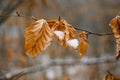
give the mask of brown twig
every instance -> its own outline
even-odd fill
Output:
[[[86,35],[95,35],[100,36],[113,35],[112,31],[111,33],[97,33],[86,30],[79,28],[77,28],[75,27],[76,30],[84,31],[88,34]],[[9,17],[7,16],[11,17],[10,16],[16,17],[29,18],[34,20],[36,20],[34,21],[39,20],[33,16],[27,16],[21,15],[17,10],[16,13],[18,15],[5,15],[1,14],[3,15],[0,14],[0,17]],[[60,15],[58,19],[59,21],[60,19]]]
[[[59,22],[61,19],[60,15],[58,18]]]
[[[14,74],[10,75],[5,75],[5,80],[17,80],[22,77],[22,76],[27,75],[24,71],[21,71]]]
[[[107,74],[111,76],[112,76],[112,73],[108,70],[107,69]]]
[[[32,19],[36,21],[37,20],[39,20],[33,16],[27,16],[21,15],[17,10],[16,13],[18,15],[12,15],[0,14],[0,17],[12,17],[10,16],[15,17],[19,17]]]
[[[90,31],[78,28],[74,28],[77,30],[84,31],[89,35],[91,34],[91,35],[104,36],[109,35],[113,35],[112,31],[111,33],[100,33],[90,32]]]
[[[21,15],[17,12],[19,11],[16,11],[17,16],[19,16]]]

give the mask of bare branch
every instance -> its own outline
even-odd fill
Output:
[[[71,59],[52,59],[48,61],[50,62],[46,64],[42,64],[35,66],[31,67],[22,69],[7,73],[6,76],[6,78],[9,78],[19,73],[23,72],[27,74],[35,72],[44,70],[57,65],[91,65],[105,63],[120,62],[116,60],[115,57],[116,56],[109,56],[107,57],[93,58],[85,58],[77,60]]]
[[[2,11],[1,14],[5,14],[9,15],[10,14],[20,5],[24,2],[26,1],[24,0],[16,0],[14,1],[9,1],[9,3],[4,7],[3,7],[1,11]],[[6,17],[1,17],[0,20],[0,24],[9,18],[9,16],[4,16]],[[4,0],[0,3],[5,2],[5,0]]]
[[[20,16],[19,12],[17,10],[16,12],[17,16]]]
[[[97,33],[86,30],[79,28],[77,28],[75,27],[76,30],[84,31],[88,34],[86,35],[95,35],[100,36],[113,35],[113,32],[109,33]],[[33,16],[27,16],[21,15],[17,10],[16,13],[18,15],[7,15],[1,14],[0,17],[11,17],[9,16],[15,17],[19,17],[32,19],[36,21],[37,20],[39,20]],[[60,15],[58,19],[59,21],[60,19]]]
[[[90,31],[79,28],[75,28],[76,30],[85,31],[89,36],[89,34],[94,35],[100,36],[113,35],[113,33],[98,33],[90,32]]]
[[[3,18],[10,17],[18,17],[31,19],[36,20],[34,21],[39,20],[33,16],[27,16],[21,15],[17,10],[16,13],[18,15],[12,15],[0,14],[0,17],[5,17]]]
[[[112,73],[109,71],[107,71],[107,74],[111,76],[112,76]]]

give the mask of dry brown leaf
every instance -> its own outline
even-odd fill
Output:
[[[119,59],[120,57],[120,16],[116,16],[115,18],[111,20],[110,25],[114,33],[115,39],[116,37],[117,48],[117,52],[116,59]]]
[[[104,80],[116,80],[114,76],[110,75],[106,74],[108,75],[105,75]]]
[[[77,32],[71,25],[67,24],[66,23],[67,28],[66,35],[66,42],[67,40],[66,46],[69,48],[77,49],[79,45],[78,37],[78,33]]]
[[[57,40],[61,45],[65,44],[65,31],[66,29],[63,23],[62,24],[62,19],[61,21],[57,20],[52,20],[48,21],[48,23],[50,27],[54,32],[54,35]]]
[[[48,22],[49,26],[53,32],[54,30],[55,32],[56,27],[57,29],[59,25],[59,21],[57,20],[49,20]]]
[[[55,29],[54,34],[55,37],[59,43],[59,44],[64,45],[65,45],[66,41],[66,37],[65,39],[66,34],[66,30],[67,28],[63,22],[63,20],[60,20],[59,22],[59,26]]]
[[[42,19],[41,19],[37,21],[36,21],[33,23],[28,27],[27,28],[26,30],[25,41],[26,54],[30,56],[31,57],[35,58],[36,57],[44,50],[50,45],[52,40],[53,32],[50,28],[46,20]]]
[[[77,48],[79,43],[77,39],[78,35],[77,31],[69,24],[64,20],[60,20],[59,26],[58,26],[54,32],[54,34],[56,38],[60,44],[66,47],[71,48],[71,47],[75,49]]]
[[[104,78],[104,80],[120,80],[120,76],[116,76],[111,73],[108,71]]]
[[[26,37],[25,35],[26,40],[25,42],[26,52],[29,56],[34,57],[32,58],[36,57],[44,50],[50,45],[52,38],[53,32],[54,34],[54,35],[58,42],[65,47],[70,48],[72,48],[76,50],[80,51],[81,56],[84,56],[87,51],[89,44],[88,39],[87,41],[86,34],[84,32],[79,35],[79,36],[82,40],[79,44],[78,38],[78,34],[76,30],[72,27],[73,26],[69,24],[64,20],[51,20],[47,22],[46,20],[42,19],[40,20],[39,20],[30,25],[26,30]]]
[[[76,30],[77,29],[75,29],[70,25],[67,26],[69,34],[69,39],[74,39],[78,38],[78,34]]]
[[[80,57],[86,56],[85,55],[88,49],[89,45],[89,40],[88,42],[87,37],[85,32],[81,32],[83,33],[80,33],[79,37],[81,38],[81,41],[77,50],[80,52]]]
[[[65,29],[66,31],[65,26],[64,27],[61,23],[61,21],[57,20],[51,20],[49,21],[48,22],[48,23],[50,27],[54,32],[54,35],[58,42],[62,45],[64,44],[64,43],[65,38],[64,40],[65,33]]]

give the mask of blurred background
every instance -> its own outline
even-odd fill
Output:
[[[52,43],[40,56],[35,59],[33,59],[25,55],[25,50],[24,46],[25,42],[25,28],[33,22],[35,21],[31,19],[23,17],[17,17],[13,16],[16,15],[16,11],[18,11],[20,15],[29,16],[33,16],[37,18],[37,19],[41,19],[43,18],[47,20],[51,20],[58,19],[59,15],[62,19],[64,19],[75,27],[87,30],[92,32],[99,33],[107,33],[112,32],[111,27],[110,29],[109,23],[116,15],[120,15],[120,0],[0,0],[0,14],[4,16],[0,16],[0,77],[4,77],[7,73],[11,72],[19,71],[25,69],[30,68],[30,72],[29,70],[26,75],[22,76],[19,80],[103,80],[107,70],[111,72],[116,75],[120,75],[120,63],[119,61],[115,61],[113,57],[111,59],[111,61],[105,62],[100,62],[101,58],[105,57],[105,59],[106,59],[116,55],[116,44],[115,39],[113,35],[105,36],[100,37],[100,36],[91,35],[89,36],[90,46],[88,51],[85,57],[81,59],[80,60],[79,52],[77,52],[73,50],[66,49],[62,46],[59,45],[57,41],[53,39]],[[50,63],[53,61],[57,61],[56,60],[64,62],[62,63]],[[89,63],[86,63],[87,60],[90,60]],[[79,61],[83,61],[82,63]],[[11,15],[9,16],[6,15]],[[95,61],[96,63],[93,62]],[[30,67],[35,67],[33,68]]]

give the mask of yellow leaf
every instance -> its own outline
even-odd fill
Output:
[[[52,40],[53,32],[50,28],[46,20],[42,19],[39,19],[41,20],[38,20],[33,23],[28,27],[27,28],[26,30],[25,41],[26,54],[30,56],[31,57],[35,58],[36,57],[44,50],[50,45]]]
[[[116,38],[117,48],[117,52],[116,59],[119,59],[120,57],[120,16],[116,16],[115,18],[111,20],[110,25],[114,33],[114,37]]]
[[[87,52],[89,45],[89,40],[88,42],[86,34],[87,33],[83,32],[82,33],[81,32],[79,36],[81,39],[81,41],[79,45],[78,50],[80,53],[80,57],[86,56],[85,55]]]

